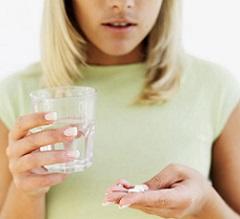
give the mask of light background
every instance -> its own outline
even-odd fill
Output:
[[[216,62],[226,67],[236,75],[240,80],[240,60],[239,62],[240,52],[240,4],[240,0],[184,0],[183,21],[183,41],[185,49],[189,52],[200,57]],[[28,65],[39,60],[39,37],[43,0],[0,0],[1,5],[0,10],[0,79],[6,76],[22,69]]]

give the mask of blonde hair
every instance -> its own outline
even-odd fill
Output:
[[[181,19],[181,0],[163,0],[162,6],[159,15],[153,28],[146,39],[146,66],[147,68],[144,86],[135,102],[142,104],[163,103],[169,100],[175,94],[178,89],[182,70],[181,50],[181,34],[179,22]],[[45,0],[44,11],[42,25],[42,45],[41,62],[43,73],[43,84],[48,87],[74,84],[74,80],[83,79],[78,65],[86,65],[86,61],[85,48],[86,42],[82,36],[80,31],[76,29],[76,24],[72,16],[73,12],[71,7],[67,7],[64,0]]]

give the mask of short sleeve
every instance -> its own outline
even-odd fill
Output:
[[[28,66],[24,69],[20,71],[11,74],[0,81],[0,120],[5,124],[8,129],[11,129],[14,125],[17,117],[27,114],[31,112],[31,103],[29,93],[40,88],[40,84],[42,73],[41,67],[40,63],[35,63]]]
[[[0,81],[0,104],[0,117],[1,121],[5,124],[8,129],[11,129],[15,121],[16,115],[14,105],[14,98],[16,94],[16,89],[13,88],[15,87],[12,87],[11,79],[10,78],[6,78]]]
[[[216,117],[216,122],[214,140],[218,138],[222,132],[226,124],[232,113],[238,104],[240,99],[240,84],[238,79],[234,75],[229,72],[225,72],[222,76],[221,78],[221,82],[218,88],[218,91],[214,94],[215,96],[215,101],[217,102],[215,106],[217,107],[216,111],[215,119]]]

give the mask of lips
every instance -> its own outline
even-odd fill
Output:
[[[115,28],[128,28],[126,27],[137,26],[135,24],[127,23],[119,23],[121,24],[117,23],[106,23],[102,25]]]
[[[114,20],[110,20],[106,22],[102,23],[102,25],[115,28],[125,28],[133,26],[137,26],[137,23],[133,21],[126,19],[112,19]]]

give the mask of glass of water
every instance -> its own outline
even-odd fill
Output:
[[[34,112],[57,112],[57,120],[52,124],[35,128],[31,132],[37,132],[49,129],[54,129],[64,127],[76,127],[78,132],[82,134],[78,136],[71,142],[65,143],[64,142],[50,145],[42,146],[39,151],[62,150],[66,149],[69,150],[77,151],[79,155],[75,160],[67,163],[60,163],[43,166],[47,171],[51,173],[55,172],[66,173],[80,172],[91,166],[93,157],[93,146],[95,131],[95,113],[96,91],[93,87],[73,86],[67,86],[63,87],[48,88],[34,91],[30,94],[32,106]]]

